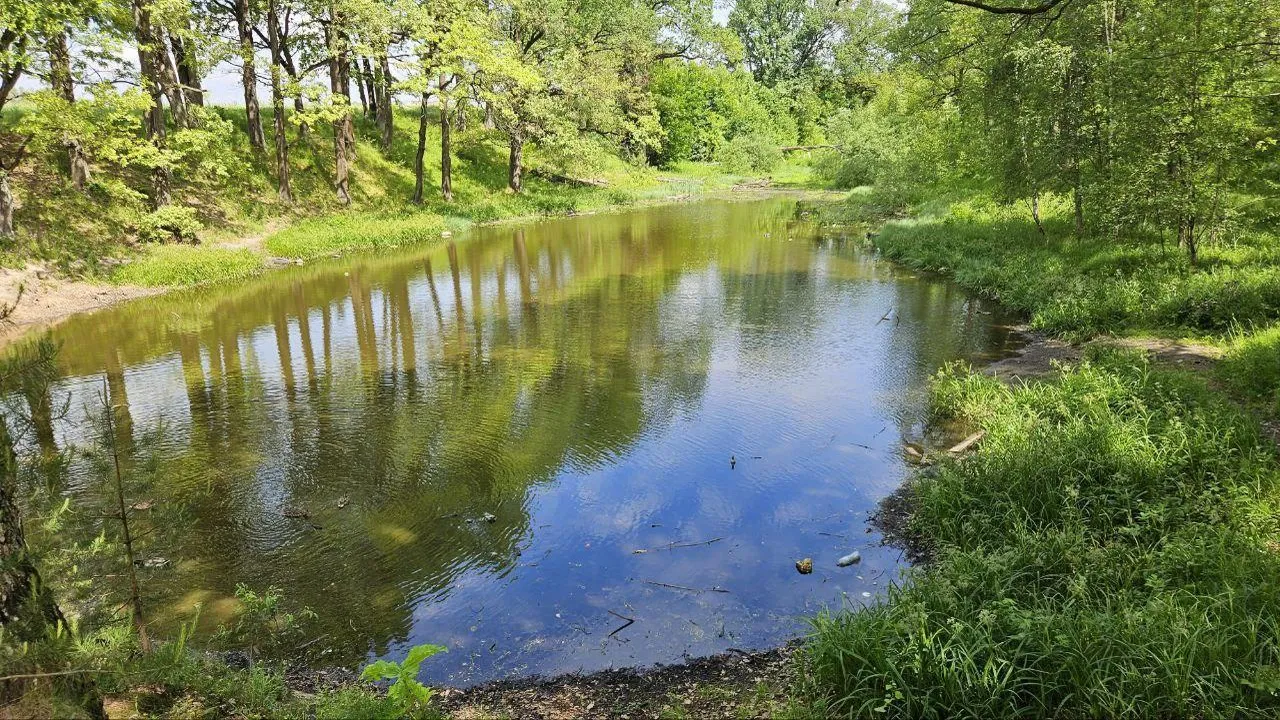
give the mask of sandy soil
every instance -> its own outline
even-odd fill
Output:
[[[99,309],[127,300],[162,293],[165,289],[99,284],[57,277],[53,271],[42,265],[32,265],[20,270],[0,268],[0,315],[8,314],[0,322],[0,347],[36,327],[52,325],[72,315]]]

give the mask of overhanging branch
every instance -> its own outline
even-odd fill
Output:
[[[1047,13],[1068,0],[1045,0],[1037,6],[1015,6],[995,5],[979,0],[944,0],[948,3],[977,9],[994,14],[1033,15]]]

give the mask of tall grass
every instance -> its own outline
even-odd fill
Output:
[[[255,275],[263,270],[263,258],[251,249],[233,249],[184,245],[164,245],[154,247],[116,270],[111,277],[112,283],[150,287],[174,287],[195,285],[217,280],[237,280]]]
[[[1060,382],[1010,388],[954,367],[943,372],[932,385],[936,413],[966,419],[988,431],[980,452],[965,460],[944,462],[936,475],[915,482],[913,528],[935,546],[936,563],[915,571],[883,604],[859,613],[828,613],[816,618],[807,654],[812,692],[825,700],[834,715],[857,717],[1275,717],[1280,708],[1280,550],[1276,543],[1279,470],[1274,448],[1261,439],[1256,422],[1222,402],[1201,380],[1186,373],[1153,369],[1141,355],[1097,350],[1081,365],[1063,374]]]
[[[1219,374],[1232,389],[1241,395],[1262,401],[1274,415],[1280,416],[1280,324],[1269,329],[1252,334],[1241,334],[1232,339],[1219,366]]]
[[[1280,319],[1280,238],[1258,229],[1242,229],[1229,240],[1205,246],[1199,265],[1194,266],[1177,246],[1151,238],[1074,237],[1064,203],[1046,203],[1047,238],[1040,235],[1024,207],[999,205],[979,198],[926,209],[920,217],[888,222],[875,239],[875,246],[891,259],[921,269],[949,274],[962,286],[1028,314],[1033,327],[1077,340],[1101,334],[1141,330],[1222,333],[1237,324],[1264,324]],[[874,201],[858,197],[859,204]]]
[[[335,253],[357,250],[390,248],[408,244],[439,240],[445,228],[445,221],[437,215],[425,212],[384,215],[353,213],[305,220],[266,238],[265,249],[273,256],[309,259]]]

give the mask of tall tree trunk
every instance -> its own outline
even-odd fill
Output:
[[[424,188],[425,182],[424,161],[425,157],[428,123],[428,108],[429,92],[423,92],[421,98],[417,148],[416,148],[414,169],[415,175],[415,190],[412,203],[421,205],[424,201]]]
[[[75,103],[74,86],[70,62],[67,33],[59,32],[54,35],[49,44],[50,76],[50,83],[59,96],[69,104]],[[80,138],[68,138],[65,142],[68,154],[69,172],[73,187],[79,191],[83,191],[90,178],[90,166]]]
[[[1078,237],[1084,234],[1084,207],[1083,192],[1078,180],[1073,188],[1074,222],[1075,232]]]
[[[299,121],[297,137],[300,142],[304,142],[308,140],[310,136],[310,127],[308,123]],[[300,115],[305,111],[305,104],[301,95],[294,95],[294,111]]]
[[[278,195],[281,202],[292,203],[293,198],[290,183],[288,143],[286,132],[285,105],[281,80],[281,55],[278,4],[277,0],[268,0],[268,39],[272,61],[270,71],[273,108],[274,112],[274,139],[278,181]]]
[[[492,107],[492,104],[488,101],[484,101],[484,108],[483,127],[490,130],[494,129],[496,125]]]
[[[181,84],[188,106],[204,106],[204,100],[197,60],[193,43],[174,34],[170,34],[170,41],[175,59],[178,79]],[[189,27],[183,29],[189,30]]]
[[[153,58],[156,64],[156,76],[167,99],[176,125],[183,128],[193,127],[192,119],[187,110],[186,96],[181,86],[169,51],[168,34],[164,27],[157,25],[152,25],[152,35],[154,39]]]
[[[375,87],[377,107],[377,115],[381,131],[381,146],[384,151],[390,150],[392,144],[394,127],[394,119],[390,88],[392,81],[388,57],[385,51],[378,59],[377,77],[379,81]]]
[[[236,0],[234,9],[242,66],[241,78],[246,108],[247,133],[250,144],[255,150],[263,150],[265,146],[265,138],[260,115],[260,110],[257,92],[257,82],[249,4],[248,0]]]
[[[164,95],[157,58],[152,49],[156,44],[147,0],[133,0],[132,7],[135,23],[134,27],[141,77],[151,99],[150,107],[144,112],[144,123],[147,139],[158,149],[164,149],[166,134],[163,103]],[[152,205],[158,208],[169,204],[171,179],[169,167],[161,162],[152,168]]]
[[[366,108],[366,116],[375,117],[378,109],[377,101],[375,69],[366,57],[362,56],[360,60],[361,66],[357,86],[362,96],[367,96],[368,104]]]
[[[1196,218],[1194,214],[1188,214],[1183,216],[1179,219],[1178,234],[1179,245],[1187,250],[1191,264],[1194,265],[1198,263],[1198,240],[1196,236]]]
[[[466,132],[467,110],[469,99],[465,96],[460,96],[456,102],[455,107],[455,129],[460,133]],[[455,83],[461,83],[461,78],[455,77]]]
[[[346,149],[346,143],[344,139],[344,121],[340,119],[333,122],[335,157],[335,189],[338,200],[344,205],[350,204],[349,179],[349,170]]]
[[[341,16],[331,4],[329,21],[324,24],[325,45],[329,52],[328,65],[332,94],[346,99],[349,109],[350,96],[349,57],[344,37],[337,26],[342,22]],[[354,149],[354,135],[351,125],[350,111],[348,109],[333,121],[333,128],[335,155],[335,189],[339,201],[345,205],[350,203],[349,182],[349,158]]]
[[[13,221],[14,201],[8,177],[9,173],[4,168],[0,168],[0,240],[8,241],[14,239],[14,228]]]
[[[444,201],[450,203],[454,201],[451,179],[451,121],[447,96],[441,93],[440,100],[441,155],[441,173],[440,177],[441,191]]]
[[[517,132],[513,132],[510,137],[508,179],[508,186],[511,191],[518,193],[522,190],[522,180],[523,168],[522,164],[523,144],[523,137]]]
[[[1042,239],[1046,236],[1046,231],[1041,218],[1039,210],[1039,203],[1040,195],[1038,190],[1034,190],[1031,200],[1031,210],[1034,223]]]
[[[371,95],[366,90],[366,85],[364,81],[365,73],[361,68],[359,64],[356,65],[357,76],[356,89],[357,87],[358,96],[362,106],[362,112],[366,117],[370,117],[371,110],[370,99]],[[361,58],[362,62],[365,59]]]

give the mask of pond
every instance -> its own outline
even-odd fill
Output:
[[[770,647],[805,632],[804,618],[822,608],[873,603],[904,565],[900,554],[867,528],[868,513],[908,475],[902,442],[921,438],[926,378],[951,359],[982,362],[1009,354],[1021,341],[1001,311],[938,279],[919,276],[878,260],[853,237],[815,227],[801,198],[715,201],[477,229],[443,244],[274,272],[250,283],[148,299],[63,323],[52,334],[63,344],[53,401],[69,411],[44,441],[61,447],[87,442],[82,418],[103,391],[121,408],[118,435],[152,460],[145,497],[172,526],[146,547],[156,560],[143,570],[149,611],[161,626],[188,618],[199,603],[205,627],[228,617],[236,585],[279,588],[288,604],[312,609],[308,649],[330,664],[401,657],[411,645],[430,641],[450,648],[423,665],[424,681],[465,685],[499,677],[667,663],[723,651]],[[90,494],[103,480],[90,463],[77,461],[63,493]],[[835,560],[857,549],[862,563],[840,569]],[[794,563],[811,556],[814,573],[801,576]]]

